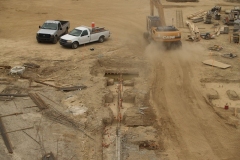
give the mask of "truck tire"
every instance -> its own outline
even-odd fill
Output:
[[[74,49],[78,48],[79,44],[78,42],[73,42],[72,45],[73,50]]]
[[[58,37],[56,35],[53,40],[53,44],[56,44],[58,41]]]
[[[99,38],[98,42],[101,43],[105,42],[104,41],[104,36],[103,36],[99,37]]]

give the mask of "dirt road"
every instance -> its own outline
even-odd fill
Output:
[[[161,56],[161,60],[156,63],[156,78],[153,87],[154,89],[152,95],[153,98],[157,103],[155,107],[159,110],[159,120],[162,127],[164,136],[166,136],[165,140],[170,159],[236,159],[240,156],[236,149],[239,147],[239,134],[236,129],[223,123],[222,119],[215,113],[213,108],[209,105],[207,105],[199,87],[201,86],[199,82],[195,81],[197,74],[195,68],[195,63],[196,59],[186,60],[182,58],[182,53],[173,52],[166,55]],[[195,54],[193,50],[191,54]]]
[[[142,79],[136,86],[150,86],[150,101],[157,116],[155,127],[159,134],[156,141],[160,141],[160,150],[155,150],[156,155],[161,155],[154,159],[185,160],[191,160],[195,159],[202,160],[237,160],[240,156],[240,139],[238,125],[233,125],[228,120],[235,118],[231,109],[227,111],[210,104],[206,97],[206,90],[220,84],[226,86],[225,90],[214,88],[220,95],[224,95],[231,83],[231,89],[235,89],[239,82],[238,73],[240,68],[238,59],[230,60],[217,56],[213,58],[232,65],[231,70],[219,70],[203,66],[201,61],[209,58],[207,47],[216,43],[224,46],[225,52],[233,51],[236,46],[230,45],[226,37],[221,36],[215,41],[202,41],[198,43],[185,42],[184,39],[189,32],[187,28],[182,28],[183,33],[183,48],[178,51],[165,51],[155,44],[147,44],[143,38],[146,17],[149,13],[149,2],[136,0],[107,0],[95,1],[91,0],[51,1],[39,1],[25,0],[20,2],[15,0],[0,0],[0,20],[1,24],[0,31],[0,64],[15,66],[28,62],[33,62],[41,65],[41,69],[37,71],[30,70],[26,74],[33,77],[43,79],[54,77],[56,84],[84,84],[91,87],[81,92],[60,93],[52,89],[42,87],[42,89],[36,88],[31,90],[39,92],[61,104],[56,107],[66,114],[70,104],[87,106],[89,110],[88,116],[77,117],[76,120],[99,122],[104,111],[102,102],[106,89],[105,79],[101,75],[103,69],[120,68],[138,69]],[[47,118],[42,120],[41,115],[34,109],[27,110],[23,107],[34,105],[28,100],[18,99],[11,103],[0,101],[0,114],[9,114],[15,111],[23,111],[25,116],[15,119],[5,119],[9,130],[13,130],[23,125],[22,121],[30,125],[34,122],[35,128],[40,128],[45,137],[45,149],[59,155],[59,159],[100,159],[104,159],[103,153],[101,134],[95,133],[96,141],[92,142],[74,130],[48,121]],[[111,31],[111,38],[102,44],[94,43],[80,47],[75,50],[62,47],[58,44],[37,43],[35,36],[39,26],[47,19],[60,19],[70,21],[71,29],[81,25],[90,25],[92,21],[98,26],[103,26]],[[34,157],[40,158],[42,154],[39,146],[23,133],[16,133],[10,135],[14,148],[14,154],[10,156],[4,148],[4,144],[0,137],[0,159],[25,159],[30,160]],[[169,3],[162,1],[166,8],[165,13],[167,24],[171,24],[177,8],[183,10],[185,19],[188,14],[201,9],[209,9],[218,3],[231,8],[231,4],[221,0],[216,1],[200,0],[200,3]],[[14,78],[10,79],[16,84],[29,91],[28,82]],[[227,97],[220,97],[216,104],[224,105]],[[9,77],[5,71],[1,71],[0,77]],[[38,130],[27,132],[31,135],[37,135]],[[0,84],[0,92],[7,86]],[[210,79],[203,84],[202,79]],[[229,116],[219,116],[218,109],[220,113]],[[43,125],[39,127],[39,121],[43,121]],[[59,143],[58,153],[55,143]],[[135,159],[131,154],[128,160]],[[109,151],[104,154],[115,155]],[[240,119],[234,119],[238,124]],[[95,48],[94,52],[88,49]],[[210,26],[204,26],[210,30]],[[145,158],[143,156],[137,159]]]

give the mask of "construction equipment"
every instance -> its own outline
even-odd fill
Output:
[[[223,19],[223,23],[227,25],[234,25],[234,21],[237,20],[239,20],[240,19],[239,15],[239,11],[234,10],[230,10],[232,11],[228,14],[228,16]]]
[[[147,16],[147,32],[144,33],[144,38],[148,40],[150,42],[152,41],[159,42],[163,43],[166,48],[168,49],[180,47],[182,45],[181,40],[181,32],[174,26],[166,26],[166,24],[164,16],[163,7],[160,1],[158,0],[150,0],[150,16]],[[158,16],[154,16],[154,7],[156,8],[158,12]]]

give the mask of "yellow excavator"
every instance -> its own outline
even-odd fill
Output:
[[[147,32],[144,33],[144,38],[148,40],[149,42],[153,41],[163,43],[164,46],[168,49],[177,48],[181,46],[182,46],[181,37],[181,32],[174,26],[166,26],[166,22],[165,21],[163,7],[160,1],[158,0],[150,0],[150,16],[147,16]],[[154,7],[156,8],[158,12],[158,16],[154,16]]]

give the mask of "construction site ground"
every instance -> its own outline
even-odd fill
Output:
[[[147,44],[142,35],[146,30],[146,17],[150,12],[149,0],[104,0],[98,1],[88,0],[71,0],[67,1],[47,0],[36,1],[30,0],[0,0],[0,66],[21,66],[25,63],[35,63],[41,68],[26,68],[23,77],[13,74],[9,74],[10,69],[0,68],[0,94],[37,94],[45,104],[46,109],[39,109],[29,96],[23,97],[0,97],[0,110],[1,118],[6,130],[3,134],[7,134],[12,147],[13,153],[9,153],[1,135],[0,140],[0,160],[38,160],[48,153],[52,153],[57,160],[160,160],[240,160],[240,135],[239,129],[240,95],[240,56],[238,44],[230,43],[228,34],[221,34],[214,39],[195,42],[185,41],[190,33],[188,27],[179,28],[182,32],[182,48],[175,50],[164,50],[160,44],[154,43]],[[90,25],[94,21],[96,25],[110,30],[112,36],[103,43],[94,43],[83,45],[76,49],[64,48],[58,44],[44,43],[37,43],[36,34],[38,27],[46,20],[58,19],[70,21],[71,29],[81,25]],[[220,5],[223,11],[239,4],[232,3],[222,0],[199,0],[199,2],[175,3],[162,0],[167,25],[175,24],[176,10],[182,10],[184,23],[187,16],[200,10],[209,10],[216,5]],[[128,73],[128,75],[123,75],[121,123],[117,114],[120,73]],[[203,64],[202,61],[210,59],[213,64],[217,61],[231,65],[230,69],[222,69]],[[213,24],[206,24],[200,22],[196,24],[201,32],[214,32]],[[83,86],[87,88],[66,92],[62,91],[57,87]],[[220,51],[209,51],[208,48],[214,45],[219,45],[224,48]],[[231,59],[220,56],[225,53],[234,53],[238,57]],[[3,116],[15,113],[20,114],[9,116]],[[229,108],[223,109],[227,103]],[[222,17],[227,16],[222,12]],[[119,130],[115,131],[119,124]]]

